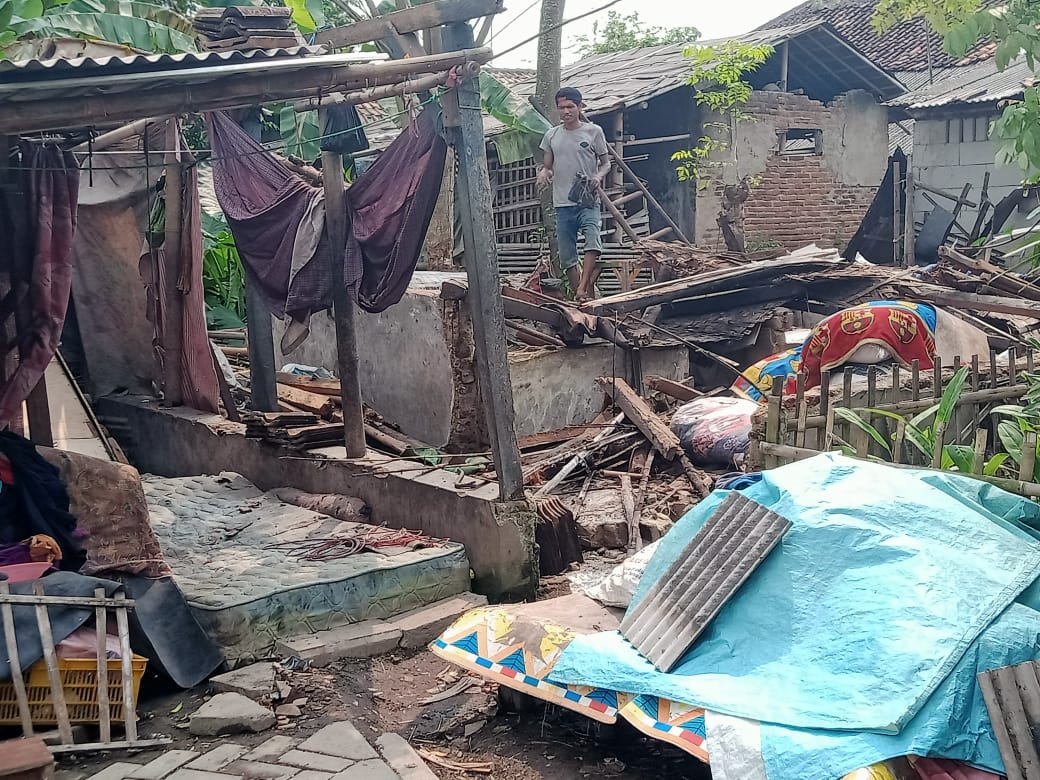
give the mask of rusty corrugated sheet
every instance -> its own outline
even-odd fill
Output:
[[[1018,665],[980,672],[977,678],[983,695],[998,744],[1008,780],[1040,780],[1040,756],[1037,745],[1037,726],[1040,721],[1040,680],[1037,662],[1027,662]]]
[[[916,111],[945,107],[958,104],[995,104],[999,101],[1019,96],[1027,86],[1033,85],[1035,74],[1026,62],[1014,62],[1002,71],[997,68],[995,60],[991,59],[980,63],[947,71],[933,83],[925,85],[890,101],[890,105],[901,107],[911,111]]]
[[[669,569],[637,606],[627,614],[620,628],[623,635],[662,672],[670,671],[722,608],[775,547],[791,525],[790,521],[734,490],[716,509]]]

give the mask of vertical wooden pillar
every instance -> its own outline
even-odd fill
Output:
[[[785,41],[781,46],[781,61],[780,66],[781,70],[780,81],[780,85],[781,91],[786,92],[790,91],[788,83],[789,73],[789,43]]]
[[[247,343],[249,355],[251,404],[254,411],[273,412],[279,410],[276,381],[276,364],[271,313],[258,290],[246,280],[245,288],[247,327]],[[259,120],[251,115],[248,121],[242,123],[244,130],[256,141],[261,141],[261,130]]]
[[[903,206],[900,188],[902,177],[901,165],[897,160],[893,160],[891,165],[893,188],[893,263],[898,266],[902,266],[903,262],[902,253],[904,238],[903,221]]]
[[[452,130],[458,165],[459,208],[464,238],[465,263],[469,285],[468,297],[472,311],[478,380],[489,429],[501,500],[511,500],[523,498],[523,479],[519,450],[515,433],[513,399],[505,334],[505,319],[501,296],[490,181],[488,170],[478,80],[463,81],[457,89],[460,125]],[[446,51],[471,48],[473,44],[473,29],[466,23],[448,25],[443,37]]]
[[[182,218],[182,179],[180,162],[176,152],[179,145],[179,124],[176,117],[171,117],[168,123],[165,141],[165,234],[163,246],[164,284],[160,293],[165,299],[162,320],[163,379],[164,405],[175,406],[182,404],[182,369],[183,297],[178,288]]]
[[[355,321],[356,306],[351,294],[344,285],[343,264],[343,249],[346,245],[347,225],[342,154],[328,151],[322,151],[322,173],[325,196],[326,224],[331,247],[331,276],[334,294],[333,306],[337,351],[337,370],[340,380],[345,446],[348,459],[364,457],[367,452],[364,429],[364,416],[359,374],[359,361],[356,338]],[[319,127],[326,128],[326,111],[321,109]]]

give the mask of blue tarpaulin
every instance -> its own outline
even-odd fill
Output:
[[[671,674],[658,673],[617,631],[576,638],[562,654],[550,678],[555,681],[659,696],[720,712],[798,729],[839,730],[896,734],[917,715],[984,630],[1040,575],[1040,542],[1019,523],[1040,527],[1040,506],[957,475],[901,470],[827,454],[767,472],[743,493],[791,520],[793,526],[781,543],[737,593]],[[636,596],[637,601],[668,568],[726,494],[718,490],[677,522],[648,567]],[[951,677],[952,695],[961,695],[961,682]]]

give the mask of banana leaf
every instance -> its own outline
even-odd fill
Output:
[[[62,7],[66,13],[105,13],[142,19],[171,28],[190,37],[195,37],[192,21],[186,17],[168,8],[137,0],[73,0]]]
[[[170,27],[145,19],[108,13],[78,13],[61,11],[13,24],[12,29],[20,36],[32,34],[38,37],[83,37],[123,44],[141,50],[157,53],[177,53],[197,50],[194,38]]]
[[[326,25],[322,0],[285,0],[285,5],[292,9],[292,18],[299,29],[305,36]]]
[[[479,78],[482,106],[487,113],[510,129],[490,137],[495,146],[501,163],[508,164],[539,156],[539,145],[544,135],[552,126],[525,98],[512,91],[496,78],[485,71],[480,71]]]

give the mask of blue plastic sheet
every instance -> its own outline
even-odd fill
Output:
[[[671,674],[658,673],[617,631],[579,637],[564,651],[551,676],[554,681],[656,695],[733,715],[803,729],[836,729],[897,734],[921,709],[980,634],[1040,573],[1040,543],[1017,522],[1040,527],[1040,506],[988,488],[981,492],[976,482],[952,475],[893,469],[829,454],[770,471],[743,493],[793,521],[793,526],[781,543],[728,604]],[[637,602],[687,545],[726,493],[718,490],[679,521],[649,565],[636,596]]]
[[[1040,612],[1015,603],[983,632],[919,712],[898,735],[828,731],[804,731],[766,724],[761,727],[762,755],[769,780],[832,780],[858,768],[899,756],[910,754],[959,759],[1002,775],[1004,768],[982,696],[974,678],[978,672],[1036,659],[1040,653]]]

